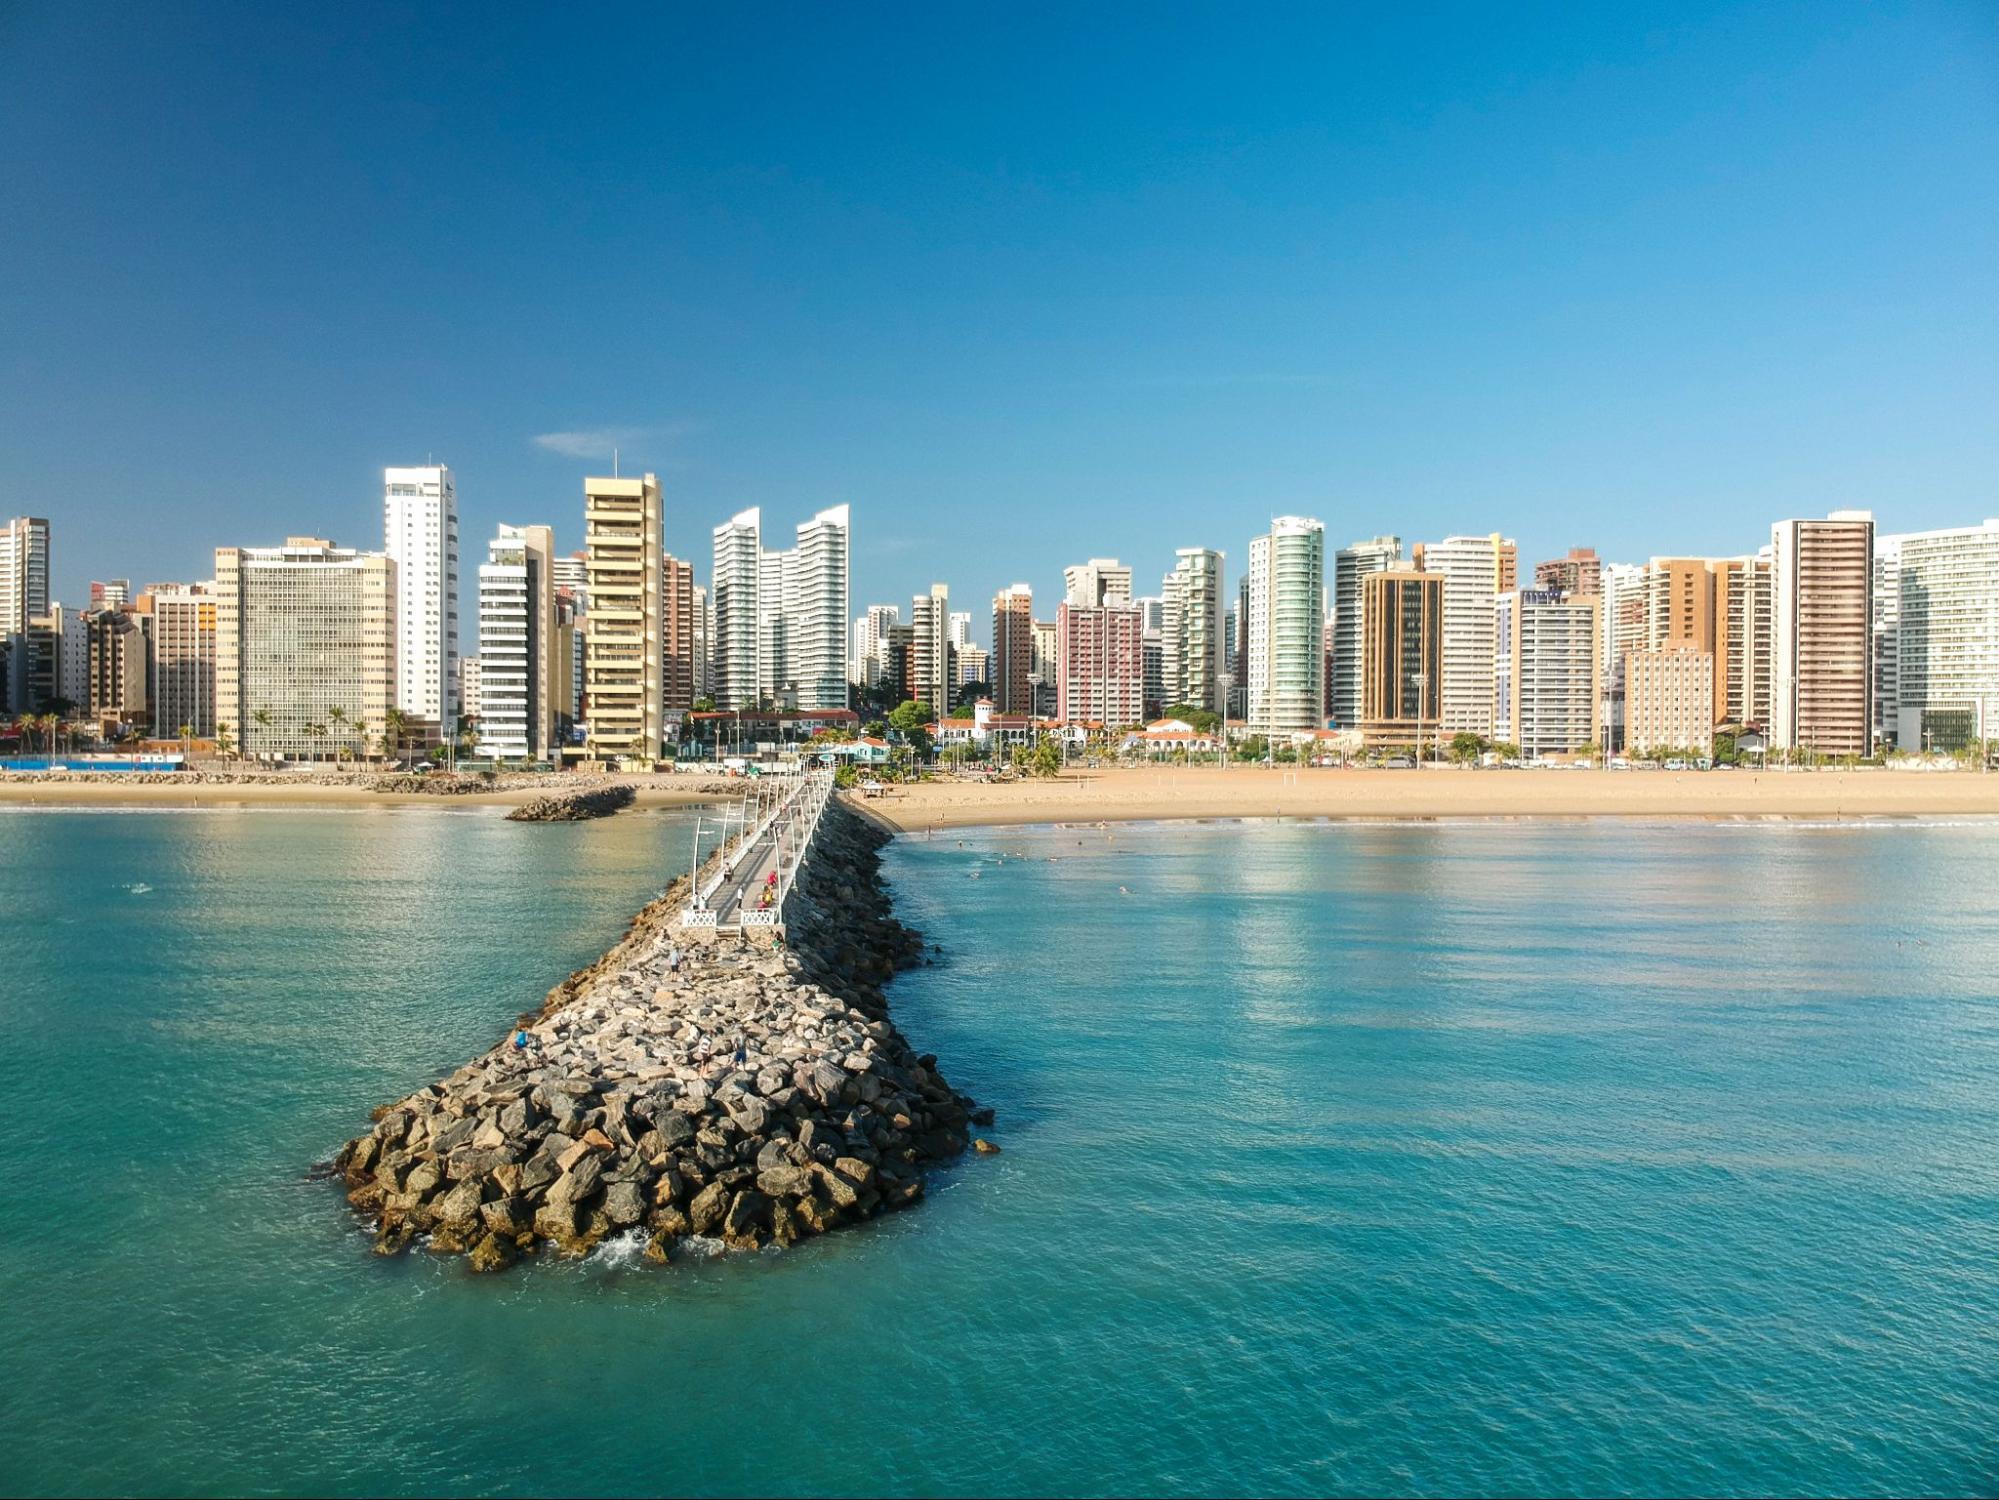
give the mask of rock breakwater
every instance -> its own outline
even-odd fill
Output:
[[[373,1223],[378,1253],[396,1254],[426,1234],[432,1251],[467,1253],[473,1270],[497,1270],[545,1246],[575,1255],[617,1232],[643,1230],[651,1258],[665,1261],[680,1241],[697,1236],[739,1249],[786,1244],[918,1202],[928,1168],[959,1156],[991,1114],[950,1088],[932,1055],[915,1053],[890,1020],[882,986],[901,968],[922,960],[922,939],[895,919],[879,875],[880,829],[836,804],[826,810],[815,847],[794,891],[787,946],[725,935],[693,942],[676,927],[685,880],[640,912],[626,938],[601,960],[553,989],[541,1011],[519,1018],[528,1045],[509,1038],[447,1077],[376,1112],[374,1129],[345,1145],[333,1161],[353,1207]]]
[[[580,821],[610,816],[633,803],[637,796],[631,786],[619,784],[558,795],[539,797],[506,814],[509,821],[536,822]]]

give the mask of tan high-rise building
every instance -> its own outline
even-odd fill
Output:
[[[597,477],[585,479],[585,531],[589,609],[586,617],[585,690],[590,710],[584,753],[591,758],[652,763],[663,750],[663,499],[656,475],[641,478]]]
[[[1364,743],[1368,748],[1411,747],[1435,744],[1440,736],[1443,676],[1445,580],[1442,574],[1399,568],[1370,572],[1360,578],[1360,627],[1362,642],[1360,681],[1360,726]]]
[[[1824,520],[1787,519],[1772,527],[1773,664],[1770,745],[1779,750],[1801,750],[1821,756],[1865,756],[1870,752],[1872,731],[1874,522],[1870,511],[1836,511]]]
[[[1713,743],[1714,655],[1682,642],[1628,654],[1625,664],[1626,747],[1630,753],[1641,754],[1657,750],[1681,750],[1707,755]]]
[[[1710,566],[1715,578],[1714,721],[1763,729],[1769,722],[1772,639],[1770,562],[1762,556],[1713,560]]]
[[[195,739],[209,739],[215,734],[216,600],[209,584],[198,584],[188,588],[155,589],[149,593],[152,628],[154,719],[158,735],[177,736],[184,725]]]
[[[664,656],[663,669],[663,704],[667,710],[690,710],[696,698],[697,621],[693,564],[668,555],[663,560],[662,591]]]
[[[1600,595],[1602,591],[1602,562],[1593,548],[1579,547],[1570,549],[1564,557],[1538,563],[1534,571],[1537,589],[1558,591],[1574,595]]]
[[[1032,675],[1034,654],[1033,647],[1032,592],[1029,584],[1017,583],[996,595],[993,602],[992,692],[995,711],[1006,715],[1028,715],[1034,711]]]
[[[1033,690],[1033,713],[1036,717],[1049,718],[1054,716],[1057,702],[1059,670],[1059,648],[1056,622],[1036,620],[1031,625],[1030,683]]]
[[[223,548],[216,550],[215,685],[217,727],[228,729],[244,757],[329,758],[343,750],[362,757],[379,746],[396,700],[395,562],[385,554],[338,548],[324,538],[294,537],[276,548]]]
[[[952,700],[949,592],[947,584],[933,584],[928,594],[914,596],[912,613],[913,637],[913,700],[929,705],[941,715],[949,712]]]
[[[1645,576],[1647,648],[1685,647],[1712,653],[1716,645],[1715,576],[1707,558],[1674,557],[1652,559]]]

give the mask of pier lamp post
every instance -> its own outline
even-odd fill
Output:
[[[1416,765],[1419,770],[1423,768],[1424,760],[1423,726],[1426,691],[1429,679],[1429,673],[1420,670],[1412,675],[1412,681],[1417,691],[1417,706]]]

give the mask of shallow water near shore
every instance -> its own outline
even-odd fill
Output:
[[[691,815],[637,812],[586,825],[507,825],[500,809],[0,814],[0,981],[14,1103],[0,1196],[0,1488],[37,1492],[1439,1492],[1991,1492],[1999,1459],[1999,825],[1261,824],[1005,830],[899,841],[885,853],[901,914],[947,950],[891,987],[897,1023],[961,1088],[998,1109],[1002,1154],[941,1173],[921,1208],[785,1252],[647,1266],[632,1245],[474,1279],[458,1259],[375,1260],[331,1186],[302,1178],[380,1103],[463,1061],[569,970],[596,957],[685,860]]]

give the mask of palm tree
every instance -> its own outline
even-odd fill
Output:
[[[222,758],[229,758],[234,747],[233,737],[227,724],[218,724],[214,737],[218,756]]]
[[[61,717],[53,712],[44,712],[39,718],[51,756],[55,755],[57,733],[62,721]]]
[[[312,758],[316,765],[319,760],[319,753],[316,742],[325,737],[328,732],[327,726],[323,723],[317,721],[305,725],[305,731],[315,742]]]
[[[349,718],[345,710],[337,705],[328,710],[328,717],[335,727],[335,731],[344,739],[349,725]],[[347,749],[344,744],[336,748],[336,760],[345,758],[339,753]]]
[[[384,741],[388,748],[388,756],[392,759],[398,755],[405,741],[409,725],[408,715],[402,709],[391,707],[384,716]]]
[[[183,755],[184,761],[191,758],[191,740],[193,729],[191,724],[183,723],[178,728],[178,732],[183,744]]]
[[[260,729],[268,731],[271,725],[271,716],[268,710],[263,708],[258,708],[252,712],[251,717]]]

